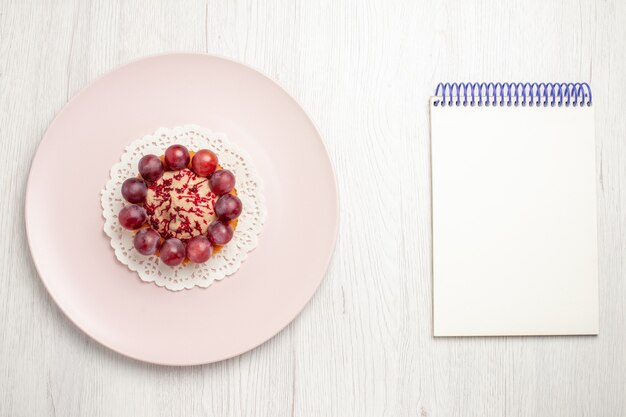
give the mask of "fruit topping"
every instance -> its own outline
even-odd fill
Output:
[[[164,158],[166,166],[171,170],[179,170],[187,167],[190,161],[190,156],[189,152],[186,147],[176,144],[171,146],[166,149]]]
[[[204,236],[200,235],[194,237],[187,242],[187,256],[190,261],[196,263],[202,263],[207,261],[211,257],[212,253],[212,245],[208,238]]]
[[[242,201],[236,196],[228,194],[220,196],[217,201],[214,208],[216,216],[221,220],[229,221],[239,217],[242,211]]]
[[[160,252],[160,258],[166,265],[171,266],[176,266],[180,264],[184,261],[186,254],[186,250],[185,245],[180,239],[172,238],[165,241],[161,247]]]
[[[232,239],[233,235],[233,229],[230,224],[222,222],[223,221],[216,220],[209,226],[208,231],[208,237],[211,242],[215,245],[224,245]]]
[[[130,230],[134,230],[140,228],[146,221],[147,216],[145,208],[135,205],[123,207],[119,213],[119,220],[121,225],[125,228]]]
[[[208,177],[212,175],[215,171],[218,165],[218,159],[216,155],[211,151],[206,149],[202,149],[197,152],[193,157],[191,163],[192,168],[195,173],[201,176]]]
[[[142,157],[138,164],[138,169],[140,174],[144,180],[151,182],[158,180],[163,175],[164,169],[162,162],[158,156],[149,154]]]
[[[229,193],[234,188],[235,184],[235,178],[232,172],[227,170],[219,170],[214,172],[211,176],[209,180],[210,187],[213,192],[218,195],[223,195]]]

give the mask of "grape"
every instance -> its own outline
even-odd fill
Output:
[[[233,235],[233,229],[230,224],[217,220],[209,225],[208,230],[208,236],[210,241],[215,245],[224,245],[232,239]]]
[[[188,151],[185,147],[181,145],[175,144],[167,148],[165,152],[165,162],[169,169],[174,170],[179,170],[185,168],[189,164],[190,160],[190,156]]]
[[[197,152],[193,157],[191,162],[193,171],[197,174],[201,176],[208,177],[215,171],[218,164],[218,159],[216,155],[211,151],[206,149],[202,149]]]
[[[139,228],[145,223],[147,215],[144,208],[136,205],[130,205],[130,206],[123,207],[119,213],[119,221],[122,226],[123,227],[130,230],[134,230]]]
[[[207,261],[211,257],[212,253],[212,246],[210,241],[204,236],[200,235],[194,237],[187,242],[187,256],[191,262],[198,263],[202,263]]]
[[[130,178],[125,180],[123,184],[121,189],[122,195],[128,202],[133,203],[141,203],[145,200],[147,193],[147,187],[143,180],[135,178]]]
[[[158,232],[151,228],[143,228],[137,232],[134,238],[133,243],[136,250],[140,253],[144,255],[153,255],[156,251],[160,242],[160,236]]]
[[[170,238],[163,243],[160,250],[160,258],[166,265],[171,266],[175,266],[181,264],[185,258],[186,252],[185,244],[180,240],[176,238]]]
[[[209,184],[212,192],[218,195],[223,195],[228,193],[234,188],[235,184],[235,178],[231,171],[225,170],[219,170],[214,172],[211,176],[209,180]]]
[[[217,217],[221,220],[232,220],[236,218],[241,214],[242,210],[242,201],[236,196],[227,194],[220,197],[215,204],[214,210]]]
[[[164,169],[163,165],[160,159],[155,155],[150,154],[142,157],[138,164],[138,169],[141,176],[147,181],[153,182],[159,179],[163,175]]]

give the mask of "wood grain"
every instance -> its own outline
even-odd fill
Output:
[[[499,2],[486,0],[448,1],[235,1],[38,1],[0,0],[0,237],[0,416],[159,416],[182,415],[233,416],[619,416],[626,410],[626,270],[626,222],[623,215],[626,202],[626,5],[621,0],[548,2],[541,0]],[[341,228],[336,252],[324,283],[303,313],[285,330],[258,349],[220,364],[179,369],[147,365],[115,354],[87,337],[69,322],[46,293],[30,258],[24,231],[24,193],[29,166],[44,130],[69,98],[95,78],[123,63],[143,56],[174,51],[208,52],[234,58],[261,70],[277,80],[300,101],[319,127],[335,165],[341,198]],[[427,98],[439,80],[591,81],[596,109],[600,267],[601,333],[599,337],[432,338],[429,124]]]

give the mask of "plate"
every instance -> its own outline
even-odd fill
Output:
[[[25,211],[27,235],[33,259],[42,281],[62,311],[83,331],[102,344],[124,355],[147,362],[169,365],[188,365],[210,363],[238,355],[263,343],[289,324],[312,297],[323,278],[334,249],[338,223],[338,203],[335,179],[329,157],[317,129],[300,105],[272,80],[247,66],[223,58],[200,54],[173,54],[146,58],[126,65],[98,79],[72,99],[57,116],[44,135],[33,161],[27,186]],[[250,154],[264,183],[264,192],[267,202],[267,218],[258,246],[235,274],[209,287],[173,292],[141,281],[136,274],[117,261],[104,232],[100,195],[113,164],[118,161],[125,146],[138,137],[155,132],[160,127],[173,127],[194,123],[227,134],[230,139]]]

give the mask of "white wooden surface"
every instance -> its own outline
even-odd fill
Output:
[[[623,211],[626,199],[626,3],[620,0],[530,1],[260,1],[72,1],[0,0],[0,395],[0,416],[422,416],[618,416],[626,413],[626,287],[624,283],[626,227]],[[75,328],[52,302],[38,278],[29,255],[23,227],[23,201],[28,168],[42,133],[71,96],[99,75],[137,57],[170,51],[211,52],[240,60],[270,74],[298,98],[321,129],[336,168],[341,198],[341,228],[337,249],[325,281],[305,311],[283,332],[256,350],[219,364],[178,369],[138,363],[105,349]],[[598,159],[601,334],[597,337],[479,338],[432,339],[428,97],[439,80],[591,81],[594,91]]]

